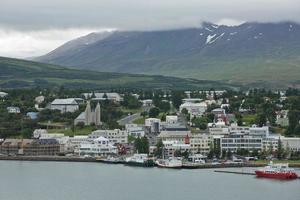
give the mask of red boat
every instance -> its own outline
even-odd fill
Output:
[[[267,166],[261,169],[255,171],[257,177],[274,178],[277,179],[294,179],[298,178],[298,176],[294,169],[288,167],[288,164],[273,164],[271,161],[270,164]]]

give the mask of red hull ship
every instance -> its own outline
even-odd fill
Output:
[[[298,176],[294,169],[288,167],[288,164],[273,164],[271,161],[270,164],[264,168],[255,171],[257,177],[273,178],[278,179],[294,179],[298,178]]]

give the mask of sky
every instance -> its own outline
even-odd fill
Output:
[[[270,22],[291,21],[300,23],[300,0],[0,0],[0,56],[23,58],[32,57],[45,54],[66,42],[70,40],[87,34],[93,32],[109,31],[114,29],[121,30],[158,30],[191,27],[200,27],[202,22],[205,21],[221,24],[230,25],[237,25],[247,21],[250,22]]]

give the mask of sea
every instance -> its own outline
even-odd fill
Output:
[[[215,172],[214,169],[176,169],[146,168],[98,163],[62,162],[28,161],[0,161],[0,200],[300,200],[300,179],[285,181],[287,180],[277,180],[262,178],[257,178],[253,175],[228,174]],[[255,168],[234,168],[225,170],[243,172],[254,172]],[[296,170],[300,175],[300,169]]]

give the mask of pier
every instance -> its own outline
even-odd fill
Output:
[[[255,173],[251,172],[240,172],[232,171],[218,170],[214,170],[214,172],[223,173],[237,174],[246,175],[255,175]]]

